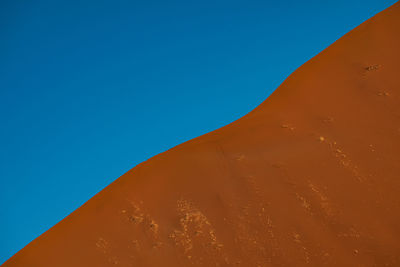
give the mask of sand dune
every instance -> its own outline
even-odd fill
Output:
[[[293,73],[269,98],[253,111],[230,125],[189,141],[138,165],[110,185],[69,216],[24,248],[5,263],[4,267],[23,266],[41,267],[82,266],[337,266],[400,266],[400,2],[356,28]]]

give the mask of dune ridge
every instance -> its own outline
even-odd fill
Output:
[[[271,96],[249,114],[222,128],[179,145],[140,164],[122,176],[78,209],[4,263],[3,267],[26,266],[298,266],[400,266],[400,78],[400,2],[363,23],[295,71]]]

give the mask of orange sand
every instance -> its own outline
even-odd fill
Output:
[[[6,262],[3,266],[53,267],[124,266],[400,266],[400,2],[355,29],[297,70],[263,103],[249,114],[227,126],[178,146],[139,165],[121,177],[66,218],[27,246]]]

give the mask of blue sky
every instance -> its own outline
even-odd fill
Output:
[[[378,12],[396,2],[392,0],[253,1],[179,0],[157,1],[22,1],[2,0],[0,4],[0,217],[0,264],[27,244],[66,216],[111,182],[139,163],[178,144],[223,126],[241,117],[258,105],[295,69],[347,32]]]

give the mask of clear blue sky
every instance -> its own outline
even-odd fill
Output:
[[[347,32],[376,13],[393,4],[396,0],[339,0],[223,1],[213,0],[191,1],[185,0],[147,1],[25,1],[3,0],[0,4],[0,227],[0,264],[27,244],[66,216],[115,179],[139,163],[180,143],[225,125],[241,117],[259,104],[295,69]]]

